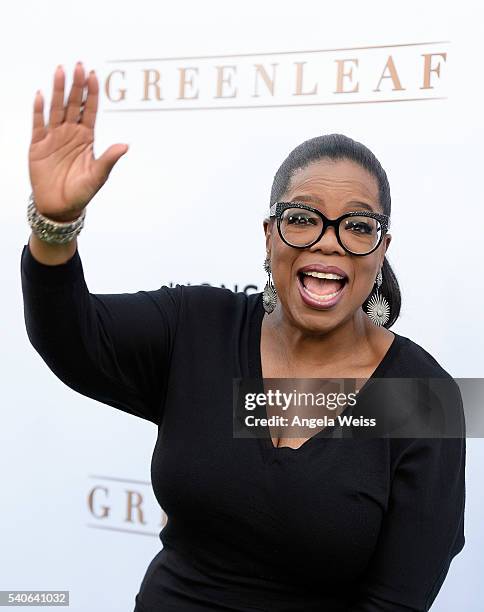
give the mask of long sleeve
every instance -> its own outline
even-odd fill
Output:
[[[26,330],[30,342],[54,374],[69,387],[83,395],[157,424],[161,421],[168,373],[180,306],[181,287],[169,288],[164,286],[157,290],[118,294],[91,294],[86,286],[81,259],[77,250],[71,259],[63,264],[53,266],[40,263],[34,258],[27,243],[21,254],[21,277]]]
[[[426,611],[430,608],[444,581],[453,557],[461,551],[464,545],[465,467],[466,449],[465,438],[450,438],[418,439],[409,441],[399,440],[400,446],[406,442],[405,450],[401,450],[393,477],[390,499],[379,538],[377,548],[361,582],[358,597],[347,612],[405,612]]]

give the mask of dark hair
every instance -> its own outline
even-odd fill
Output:
[[[334,133],[315,137],[307,140],[293,149],[276,172],[271,190],[270,205],[281,200],[289,187],[292,178],[295,172],[322,158],[337,160],[348,159],[357,163],[375,177],[378,183],[380,204],[384,214],[391,216],[391,202],[390,187],[386,173],[373,153],[364,145],[342,134]],[[397,279],[385,254],[382,268],[383,282],[380,288],[382,295],[387,299],[390,306],[390,318],[384,327],[389,328],[394,324],[400,313],[401,305],[401,294]],[[361,306],[365,309],[373,293],[373,290]]]

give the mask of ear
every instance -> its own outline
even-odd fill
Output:
[[[383,246],[383,254],[381,259],[380,268],[383,264],[383,261],[387,251],[392,239],[392,235],[388,233],[384,235]]]
[[[273,222],[269,218],[265,218],[263,222],[263,227],[265,235],[266,249],[266,251],[270,251],[270,248],[272,236],[272,232]]]

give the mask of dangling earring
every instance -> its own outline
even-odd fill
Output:
[[[271,278],[271,266],[269,256],[267,256],[264,262],[264,269],[268,275],[268,279],[263,292],[262,298],[263,302],[263,306],[265,310],[268,314],[272,313],[276,306],[277,302],[277,293],[274,285]]]
[[[371,321],[378,326],[383,326],[389,321],[390,315],[390,307],[387,299],[378,292],[383,280],[381,268],[376,278],[376,282],[377,286],[376,291],[369,301],[367,307],[367,313]]]

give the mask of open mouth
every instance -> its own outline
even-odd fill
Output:
[[[303,297],[306,296],[309,300],[322,305],[332,305],[337,302],[347,283],[349,277],[333,273],[328,273],[311,270],[298,271],[298,277]]]

